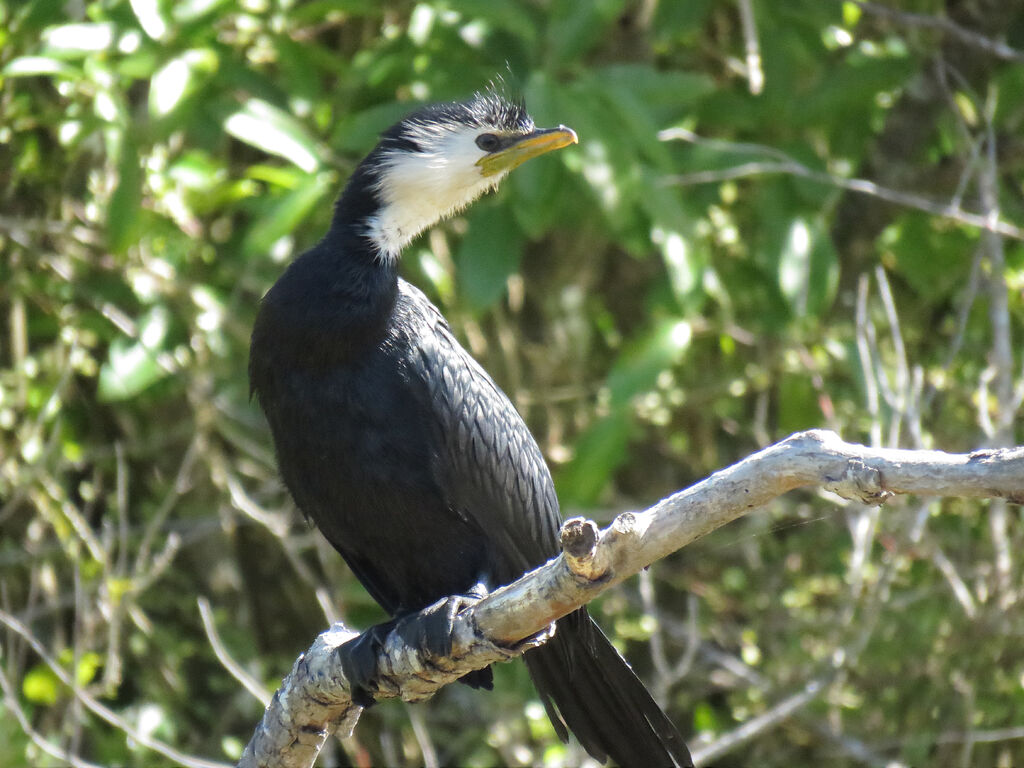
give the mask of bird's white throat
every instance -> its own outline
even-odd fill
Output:
[[[380,259],[389,260],[397,258],[402,249],[420,233],[437,222],[457,212],[497,185],[505,174],[488,177],[483,176],[477,162],[484,153],[475,145],[475,138],[479,131],[466,126],[455,130],[424,126],[420,134],[412,136],[423,151],[393,150],[384,156],[378,182],[378,193],[383,205],[368,221],[367,235],[377,247]]]

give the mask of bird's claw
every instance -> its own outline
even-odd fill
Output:
[[[403,641],[408,645],[415,648],[428,655],[447,658],[451,653],[455,618],[464,609],[478,602],[481,598],[475,595],[458,595],[440,600],[416,613],[407,616],[399,620],[396,628]]]
[[[445,598],[419,611],[372,627],[357,637],[338,647],[342,669],[349,684],[353,702],[363,707],[375,704],[374,693],[377,689],[378,661],[388,635],[395,629],[405,645],[427,656],[446,657],[451,655],[455,618],[464,609],[478,602],[484,595],[475,593]],[[475,687],[491,688],[489,670],[478,670],[468,674],[466,682]]]
[[[378,658],[387,636],[395,627],[397,622],[393,620],[370,628],[357,637],[339,646],[338,651],[343,672],[349,683],[352,700],[355,704],[367,708],[375,703],[373,692],[376,688]]]

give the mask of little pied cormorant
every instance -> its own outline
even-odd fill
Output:
[[[474,593],[508,583],[558,554],[559,507],[549,471],[534,438],[508,398],[458,342],[440,313],[421,292],[396,275],[400,250],[425,229],[469,204],[525,160],[577,141],[568,127],[538,130],[522,104],[489,89],[468,101],[423,107],[382,134],[379,144],[357,167],[337,203],[331,226],[323,240],[292,262],[261,303],[252,338],[249,379],[271,426],[280,472],[297,505],[335,547],[370,594],[393,617],[417,611],[447,596]],[[557,734],[565,741],[568,727],[593,757],[630,767],[691,766],[690,756],[678,731],[586,612],[583,608],[559,620],[553,639],[523,656]],[[489,668],[462,678],[471,686],[491,688]]]

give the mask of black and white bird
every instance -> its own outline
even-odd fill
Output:
[[[448,596],[474,594],[509,583],[558,553],[559,507],[549,470],[534,438],[506,395],[458,342],[436,306],[397,274],[398,255],[419,233],[493,189],[513,169],[526,160],[578,141],[570,128],[537,129],[522,104],[489,89],[467,101],[423,107],[382,134],[379,144],[357,167],[337,203],[331,227],[320,242],[292,262],[261,303],[251,342],[250,381],[271,426],[280,473],[296,504],[334,546],[375,600],[394,617],[417,611]],[[559,737],[571,730],[592,757],[638,767],[691,766],[690,754],[677,730],[583,608],[559,620],[553,639],[523,657]],[[463,679],[472,686],[491,688],[489,668]]]

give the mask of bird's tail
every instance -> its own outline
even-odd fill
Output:
[[[531,676],[560,739],[567,740],[567,727],[591,756],[602,762],[609,757],[624,768],[692,767],[692,760],[682,737],[636,675],[589,616],[584,608],[558,621],[554,637],[549,642],[523,655]]]

